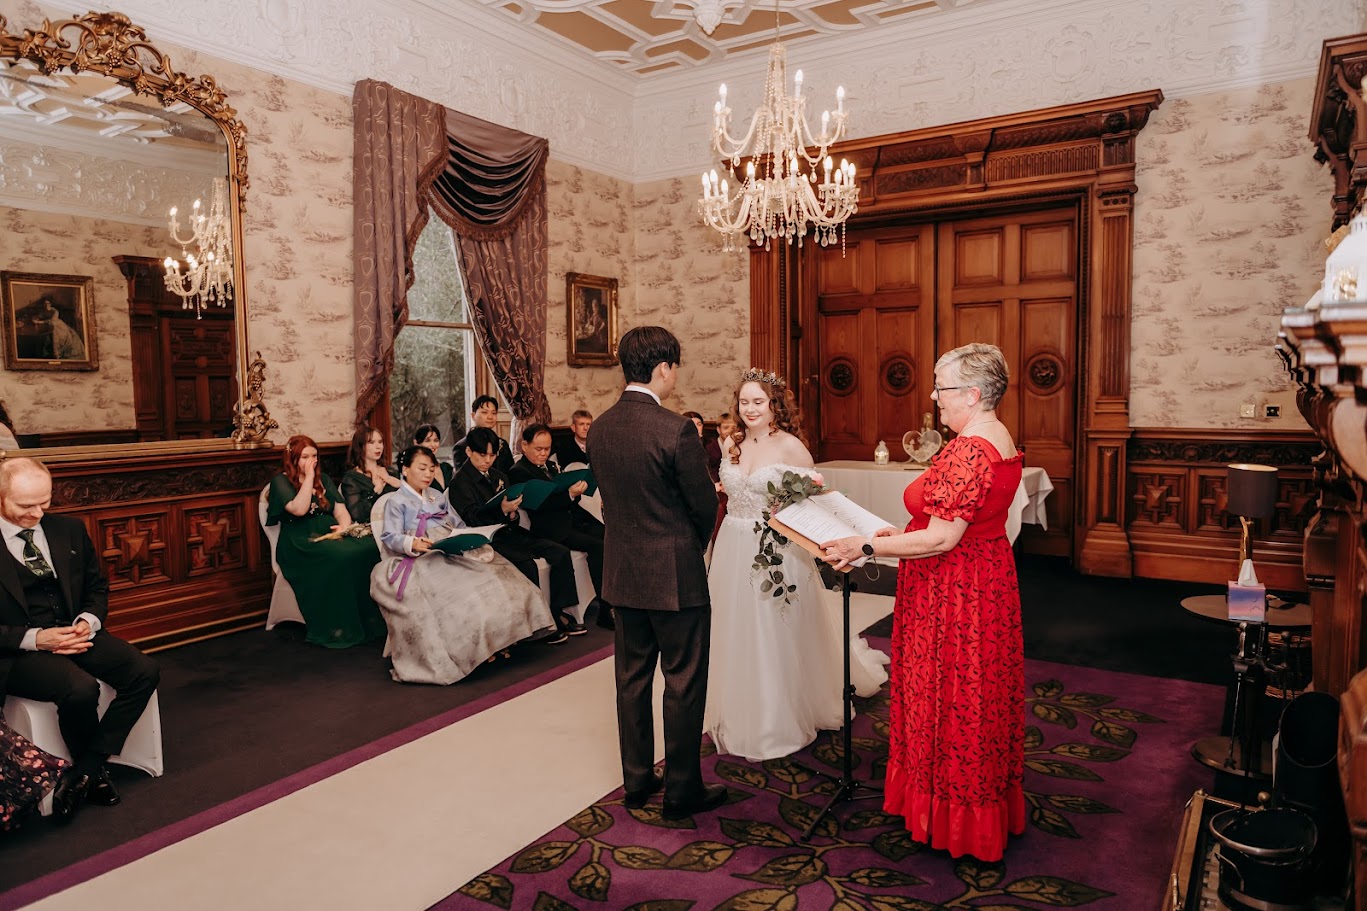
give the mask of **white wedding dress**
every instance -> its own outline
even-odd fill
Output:
[[[783,549],[782,568],[786,582],[798,585],[786,607],[781,599],[759,592],[763,577],[752,569],[759,544],[755,526],[767,504],[767,484],[780,481],[786,469],[810,474],[812,470],[780,465],[763,466],[747,477],[724,457],[719,475],[728,495],[728,512],[715,542],[709,580],[713,616],[705,727],[720,752],[756,761],[790,756],[812,742],[818,731],[842,728],[842,619],[839,605],[826,599],[814,558],[795,544]],[[855,635],[850,641],[852,682],[861,696],[874,695],[887,680],[888,657]]]

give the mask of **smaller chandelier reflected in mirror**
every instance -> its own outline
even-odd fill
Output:
[[[173,241],[181,246],[184,265],[170,256],[164,260],[166,288],[182,298],[184,309],[195,309],[197,319],[202,317],[203,308],[210,305],[225,307],[233,300],[233,259],[231,236],[231,225],[226,202],[226,180],[214,178],[210,208],[206,215],[198,198],[194,202],[188,225],[189,235],[182,238],[177,207],[170,209],[168,217],[168,229]]]
[[[835,110],[822,113],[820,134],[813,134],[806,118],[802,70],[794,73],[792,98],[787,95],[786,53],[781,43],[776,2],[775,43],[771,46],[763,100],[741,139],[730,134],[731,109],[726,105],[727,87],[722,83],[714,110],[712,148],[722,160],[723,168],[738,177],[741,160],[747,158],[744,181],[734,188],[714,168],[702,176],[703,192],[698,209],[705,223],[723,235],[725,251],[734,251],[736,235],[749,235],[750,240],[769,249],[773,239],[801,242],[810,230],[820,244],[827,245],[844,236],[845,221],[857,211],[858,195],[854,165],[842,159],[837,168],[827,150],[845,134],[844,86],[837,88]]]

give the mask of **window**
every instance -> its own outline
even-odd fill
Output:
[[[469,320],[464,285],[457,258],[454,235],[450,227],[435,217],[428,220],[414,251],[415,281],[408,295],[409,320],[395,338],[395,365],[390,380],[391,433],[396,452],[408,445],[416,428],[425,423],[437,424],[442,434],[441,458],[449,454],[451,445],[463,435],[473,398],[485,393],[501,398],[484,364]]]

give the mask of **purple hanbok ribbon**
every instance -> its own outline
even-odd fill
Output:
[[[399,579],[395,600],[402,601],[416,556],[404,555],[388,576],[388,582],[392,584]],[[443,513],[439,512],[427,513],[421,511],[417,517],[417,526],[414,533],[415,538],[424,537],[426,530],[427,523],[430,519],[442,517]]]

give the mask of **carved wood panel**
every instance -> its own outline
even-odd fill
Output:
[[[163,506],[132,510],[112,510],[93,518],[95,544],[108,577],[111,591],[170,582],[175,574],[167,541],[173,538],[171,508]]]
[[[244,506],[241,496],[184,508],[183,519],[186,531],[187,577],[191,578],[221,571],[242,568],[247,565],[247,552],[246,535],[249,521],[244,514]]]

